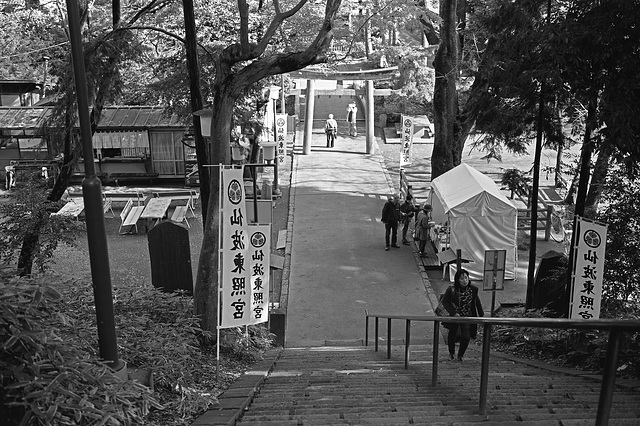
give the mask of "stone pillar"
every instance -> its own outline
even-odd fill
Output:
[[[311,145],[312,137],[313,121],[315,102],[315,80],[307,80],[306,97],[305,126],[304,124],[303,152],[304,155],[309,155],[311,152]]]
[[[366,80],[366,114],[365,119],[366,127],[365,131],[366,137],[366,154],[374,154],[374,144],[375,140],[374,129],[374,85],[373,80]]]

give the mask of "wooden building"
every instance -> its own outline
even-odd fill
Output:
[[[189,123],[182,121],[175,116],[167,116],[161,107],[133,106],[118,106],[104,108],[98,129],[92,138],[94,159],[98,175],[104,183],[120,183],[125,181],[142,179],[150,182],[166,180],[185,180],[185,166],[195,160],[195,148],[184,143],[185,135],[189,129]],[[0,171],[4,171],[5,166],[12,164],[18,169],[32,165],[46,163],[55,168],[55,161],[58,154],[48,139],[46,130],[42,137],[36,133],[46,118],[51,116],[53,106],[29,106],[27,107],[0,107]],[[79,160],[76,172],[79,177],[83,174],[83,163]]]

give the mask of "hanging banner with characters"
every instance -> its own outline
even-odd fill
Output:
[[[602,289],[605,255],[605,250],[607,229],[606,225],[597,224],[576,215],[576,229],[574,247],[574,268],[572,276],[572,287],[569,319],[582,319],[586,320],[599,318],[602,295]]]
[[[250,319],[249,324],[256,324],[268,321],[268,313],[270,282],[270,263],[271,229],[271,225],[249,224],[249,264],[251,291]]]
[[[286,140],[287,128],[287,114],[276,114],[275,125],[276,152],[276,157],[279,164],[284,164],[287,152]]]
[[[401,169],[404,165],[412,164],[412,157],[414,126],[414,117],[402,115],[402,123],[401,130],[402,128],[401,143],[402,147],[401,152],[400,161],[400,165]]]
[[[220,219],[221,223],[220,232],[221,266],[219,284],[219,291],[221,303],[220,328],[226,328],[251,324],[251,306],[250,261],[248,257],[250,253],[249,240],[249,231],[247,223],[245,196],[243,181],[244,167],[241,168],[222,168],[220,183],[221,204]]]

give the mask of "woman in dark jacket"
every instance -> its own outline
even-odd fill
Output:
[[[478,295],[479,289],[470,283],[468,271],[461,269],[456,272],[454,279],[454,285],[449,287],[446,291],[443,298],[442,303],[444,307],[448,312],[450,316],[463,317],[471,317],[484,316],[482,305]],[[471,338],[476,338],[477,334],[477,324],[465,323],[446,323],[449,330],[447,341],[451,360],[455,360],[455,345],[456,341],[455,337],[459,327],[461,332],[457,360],[461,362],[468,346]]]

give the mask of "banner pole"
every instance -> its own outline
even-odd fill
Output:
[[[218,323],[216,329],[216,382],[219,382],[220,350],[220,327],[222,320],[222,298],[221,275],[221,252],[222,254],[221,245],[222,239],[221,235],[222,227],[221,221],[222,215],[218,214],[218,265],[217,277],[218,305]],[[218,192],[218,204],[219,208],[222,208],[222,175],[223,177],[222,168],[222,164],[220,164],[218,169],[220,186]]]

